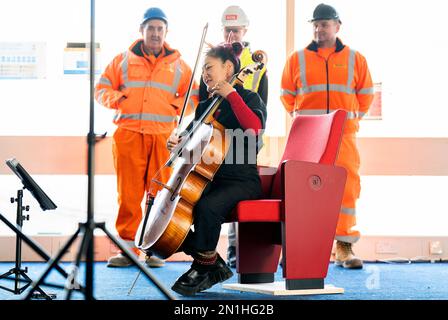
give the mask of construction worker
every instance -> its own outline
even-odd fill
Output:
[[[356,144],[356,133],[359,127],[358,123],[369,109],[373,98],[373,86],[366,60],[360,53],[343,44],[337,35],[341,25],[341,21],[337,12],[333,7],[325,4],[319,4],[314,11],[312,20],[314,39],[305,49],[294,52],[290,55],[284,67],[281,86],[282,90],[281,100],[285,108],[291,115],[298,114],[312,115],[328,113],[337,109],[347,110],[347,119],[336,165],[344,167],[348,174],[336,232],[336,264],[345,268],[354,269],[363,268],[362,260],[355,256],[351,246],[360,239],[360,233],[352,229],[356,223],[356,202],[360,194],[360,180],[359,173],[360,159]]]
[[[243,68],[254,63],[252,59],[252,54],[249,42],[242,41],[244,38],[248,30],[249,20],[245,12],[238,6],[229,6],[223,11],[221,22],[222,22],[224,42],[233,43],[238,42],[243,44],[243,50],[240,57],[241,67]],[[267,105],[268,93],[268,79],[265,67],[263,69],[249,76],[249,79],[244,84],[244,88],[258,93],[265,105]],[[229,243],[227,253],[227,262],[230,267],[235,268],[236,266],[236,223],[229,223],[228,235]],[[200,101],[207,99],[209,95],[207,88],[202,80],[200,83]]]
[[[118,201],[119,207],[116,228],[120,237],[138,254],[138,250],[134,245],[135,235],[142,217],[141,203],[146,192],[154,196],[157,190],[149,183],[156,173],[159,181],[166,183],[169,177],[170,169],[162,167],[170,155],[166,147],[167,140],[176,125],[176,120],[181,111],[192,73],[191,69],[180,57],[179,51],[170,47],[165,41],[168,25],[168,18],[161,9],[152,7],[145,12],[139,28],[143,38],[135,41],[126,52],[117,55],[107,67],[96,86],[95,97],[99,103],[116,111],[114,122],[118,127],[113,136],[113,150],[114,164],[117,176]],[[125,267],[131,265],[131,261],[121,253],[108,259],[108,267]],[[198,101],[198,87],[196,83],[186,110],[186,114],[193,113]],[[151,267],[163,266],[164,261],[149,255],[145,261]]]

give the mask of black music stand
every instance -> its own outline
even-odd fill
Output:
[[[4,216],[0,214],[0,219],[7,224],[9,228],[16,232],[16,246],[15,267],[0,276],[0,279],[14,280],[14,289],[2,286],[0,288],[1,289],[8,291],[17,295],[22,293],[31,285],[32,281],[26,273],[28,272],[28,267],[22,268],[22,240],[27,239],[29,246],[31,241],[22,232],[23,223],[25,220],[29,220],[29,215],[24,216],[23,211],[29,212],[29,205],[23,205],[23,190],[28,189],[38,202],[43,210],[52,210],[57,207],[54,203],[45,193],[15,158],[6,160],[6,163],[14,173],[18,176],[24,186],[17,191],[17,198],[11,197],[11,203],[17,202],[17,207],[16,226],[12,225]],[[49,300],[56,298],[56,295],[45,293],[42,289],[38,287],[39,294],[33,295],[33,298],[43,298]],[[31,246],[36,252],[41,251],[40,255],[47,259],[48,261],[49,257],[47,254],[42,255],[43,250],[38,247],[37,251],[35,247],[31,242]],[[26,284],[22,287],[20,287],[20,282],[25,282]]]
[[[132,262],[167,298],[174,300],[174,297],[165,286],[155,278],[151,271],[146,268],[138,259],[134,253],[129,249],[125,243],[112,234],[107,230],[104,222],[95,222],[94,215],[94,158],[95,144],[105,138],[106,134],[100,135],[95,134],[94,129],[94,104],[95,68],[95,0],[90,0],[91,15],[90,46],[90,105],[89,132],[87,136],[88,151],[87,164],[88,186],[87,209],[87,219],[85,223],[80,223],[78,228],[75,232],[53,259],[48,264],[42,275],[36,282],[32,284],[25,298],[27,300],[31,298],[34,291],[37,290],[38,286],[43,284],[51,269],[56,266],[60,260],[67,252],[79,235],[82,235],[73,270],[69,277],[73,281],[66,286],[66,300],[70,299],[74,289],[78,289],[75,281],[81,260],[85,256],[85,289],[83,292],[85,300],[94,300],[93,294],[94,284],[93,280],[94,264],[94,229],[101,229],[107,236]]]

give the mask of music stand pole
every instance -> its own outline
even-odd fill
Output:
[[[26,267],[22,270],[22,240],[18,233],[16,236],[16,242],[15,263],[15,267],[11,269],[7,272],[1,275],[0,274],[0,279],[6,279],[11,280],[10,276],[14,274],[14,289],[12,289],[2,286],[0,288],[1,289],[8,291],[16,295],[18,295],[23,292],[31,285],[32,281],[26,273],[28,272],[28,268]],[[29,206],[23,206],[23,189],[19,189],[17,192],[17,198],[11,197],[11,203],[17,202],[17,208],[16,219],[17,227],[21,232],[24,220],[29,220],[29,215],[24,216],[22,211],[29,211]],[[37,287],[36,290],[40,292],[40,296],[50,301],[54,295],[49,295],[42,290],[41,288]],[[25,282],[26,284],[22,287],[20,287],[20,282]]]

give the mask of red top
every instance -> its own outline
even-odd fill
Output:
[[[235,91],[233,91],[226,98],[230,104],[233,111],[238,121],[244,130],[249,129],[253,129],[257,134],[259,129],[260,131],[262,128],[261,122],[257,115],[251,110],[243,100],[241,96]]]

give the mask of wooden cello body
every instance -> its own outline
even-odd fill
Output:
[[[186,145],[184,151],[174,164],[172,173],[166,187],[159,191],[152,205],[151,210],[139,227],[136,238],[139,242],[138,247],[144,251],[150,250],[154,254],[164,259],[175,253],[185,239],[193,222],[193,213],[194,207],[201,197],[203,192],[224,160],[230,145],[230,138],[226,136],[224,128],[216,121],[211,124],[201,124],[196,133]],[[199,161],[193,161],[200,157]]]

